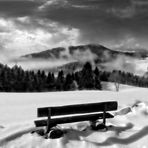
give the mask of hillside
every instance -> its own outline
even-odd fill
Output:
[[[95,61],[100,61],[104,62],[112,60],[114,58],[115,58],[120,55],[121,56],[126,56],[133,57],[144,58],[148,56],[148,52],[146,50],[142,50],[141,52],[137,50],[135,51],[124,51],[112,50],[101,45],[93,44],[88,44],[88,45],[70,46],[67,49],[63,47],[59,47],[47,50],[40,52],[30,54],[22,56],[23,57],[27,58],[28,57],[34,58],[47,59],[53,59],[51,58],[57,59],[61,58],[66,59],[70,58],[70,56],[75,57],[79,55],[82,55],[89,50],[92,54],[96,55],[95,59],[97,60]]]
[[[22,56],[18,59],[17,58],[17,63],[21,65],[27,69],[35,70],[38,69],[43,69],[41,70],[56,72],[62,69],[66,72],[72,72],[80,69],[85,62],[88,61],[92,63],[95,66],[103,70],[111,70],[115,69],[122,70],[130,72],[134,72],[135,62],[135,60],[140,60],[145,59],[148,55],[148,51],[144,50],[138,50],[136,49],[135,51],[131,50],[127,51],[122,51],[112,50],[101,45],[97,44],[87,44],[89,45],[71,46],[67,48],[61,47],[59,47],[47,50],[40,52],[29,54]]]

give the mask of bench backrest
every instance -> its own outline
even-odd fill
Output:
[[[78,114],[91,113],[95,112],[110,111],[117,110],[117,107],[118,105],[116,101],[112,101],[108,102],[104,102],[84,104],[69,105],[65,106],[48,107],[38,108],[37,111],[37,116],[40,117],[47,117],[49,114],[49,109],[50,111],[50,115],[53,116],[67,115],[74,114]]]

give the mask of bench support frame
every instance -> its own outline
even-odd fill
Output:
[[[39,108],[37,109],[37,113],[38,117],[48,117],[45,119],[34,121],[36,127],[46,126],[46,133],[47,135],[50,131],[52,127],[54,127],[59,124],[63,124],[68,123],[86,121],[94,121],[94,122],[98,120],[103,119],[103,123],[106,127],[106,118],[113,118],[114,116],[107,111],[110,111],[117,110],[118,104],[116,101],[112,101],[108,102],[101,102],[97,103],[81,104],[73,105],[61,106],[49,107]],[[64,116],[66,115],[71,115],[69,116]],[[56,117],[54,118],[52,118],[54,116]],[[58,117],[55,116],[60,116]],[[73,115],[75,116],[72,116]]]
[[[46,133],[49,133],[51,126],[50,128],[51,115],[51,108],[49,108],[48,111],[48,115],[47,124]]]
[[[103,124],[106,125],[106,105],[104,105],[103,118]]]

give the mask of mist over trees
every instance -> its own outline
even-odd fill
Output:
[[[143,77],[136,76],[131,73],[127,73],[122,71],[117,71],[115,70],[111,72],[104,71],[100,71],[97,67],[94,70],[89,62],[86,62],[83,67],[82,70],[76,72],[65,74],[64,71],[60,70],[56,76],[55,74],[50,72],[46,73],[43,71],[38,70],[37,72],[31,71],[26,71],[24,70],[20,67],[16,65],[15,66],[11,68],[6,65],[0,64],[0,92],[39,92],[56,91],[60,91],[79,90],[102,90],[101,81],[112,82],[119,85],[120,83],[125,84],[143,87],[148,87],[148,79]]]
[[[99,77],[96,76],[93,71],[90,63],[86,63],[81,71],[73,73],[64,74],[62,70],[58,72],[57,76],[53,75],[55,74],[50,72],[47,74],[43,71],[38,70],[37,72],[31,71],[24,71],[20,66],[19,68],[16,64],[14,67],[10,68],[6,65],[0,64],[0,91],[3,92],[37,92],[56,91],[64,91],[81,89],[101,89],[101,85]]]

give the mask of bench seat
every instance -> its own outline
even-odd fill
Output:
[[[38,108],[37,111],[37,116],[40,117],[46,117],[48,118],[34,121],[36,127],[47,126],[47,134],[50,130],[50,129],[58,124],[62,124],[75,122],[88,121],[95,121],[101,119],[103,119],[104,126],[106,123],[106,118],[111,118],[115,117],[110,113],[107,111],[110,111],[117,110],[118,104],[116,101],[110,101],[108,102],[89,103],[85,104],[77,104],[73,105],[59,106],[46,107]]]

